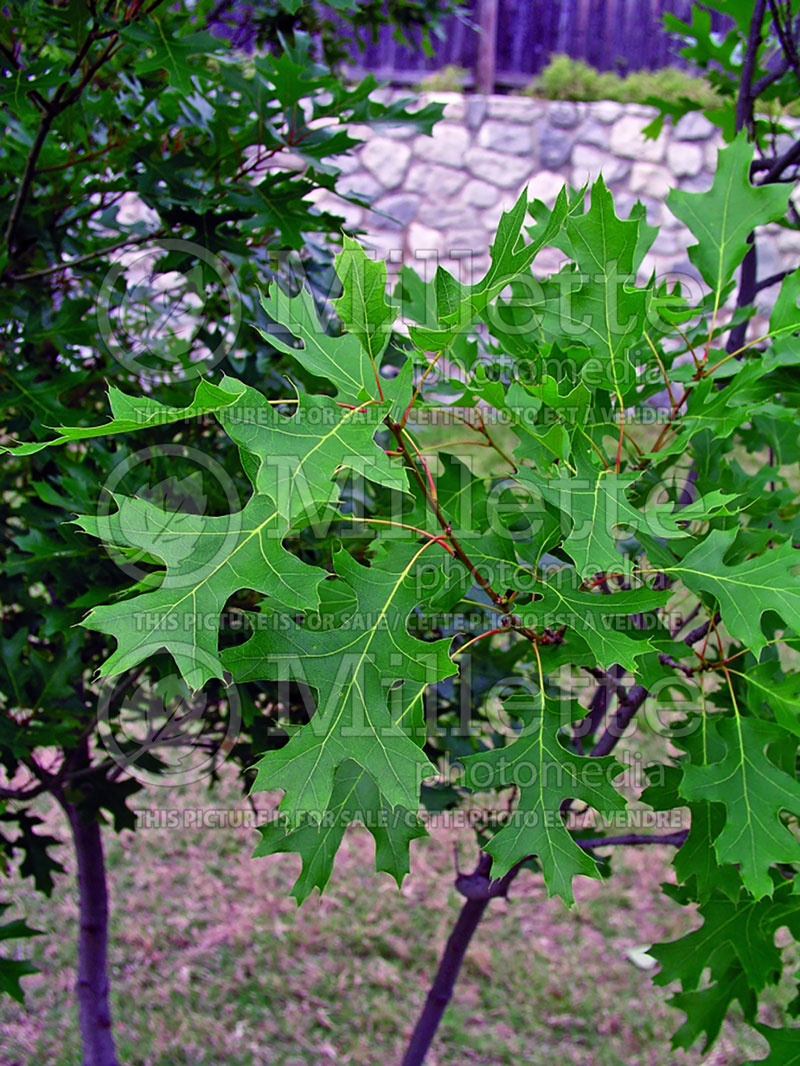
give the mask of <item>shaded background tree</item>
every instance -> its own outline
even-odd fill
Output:
[[[256,300],[259,285],[299,270],[325,297],[342,218],[315,210],[308,197],[316,189],[336,190],[339,173],[335,160],[355,145],[347,123],[407,123],[427,133],[441,109],[432,106],[410,115],[403,105],[379,102],[374,77],[346,86],[333,69],[342,35],[396,17],[356,5],[338,7],[336,27],[295,4],[273,4],[257,13],[256,49],[245,61],[221,32],[224,4],[82,3],[8,3],[0,14],[0,98],[3,122],[0,275],[0,395],[6,440],[84,417],[90,422],[105,405],[108,387],[124,386],[183,403],[200,376],[227,367],[262,385],[279,382],[286,362],[251,326],[268,321]],[[108,650],[106,639],[75,627],[94,602],[124,586],[124,568],[138,561],[143,581],[153,560],[110,559],[88,568],[86,538],[63,521],[62,506],[77,512],[97,508],[100,487],[139,491],[163,504],[179,496],[199,513],[218,513],[243,479],[234,451],[215,427],[196,419],[177,428],[155,428],[132,449],[103,443],[4,463],[2,565],[4,584],[0,758],[7,779],[0,790],[0,848],[46,894],[61,871],[57,840],[45,833],[29,802],[47,793],[62,806],[74,845],[80,902],[78,998],[86,1064],[114,1063],[106,963],[108,908],[101,827],[135,828],[127,801],[142,785],[142,771],[158,775],[170,743],[201,744],[197,737],[173,727],[192,704],[186,690],[169,692],[169,664],[156,664],[103,698],[92,678]],[[203,719],[209,774],[230,749],[244,766],[252,759],[252,703],[236,709],[239,732],[232,727],[230,696],[221,686],[204,702]],[[131,698],[141,712],[144,735],[108,749],[97,732],[112,737]],[[423,33],[437,20],[439,5],[397,5],[397,28],[414,21]],[[16,962],[3,970],[12,991],[25,968]],[[22,922],[5,927],[5,937],[25,935]],[[161,717],[150,722],[153,699]]]

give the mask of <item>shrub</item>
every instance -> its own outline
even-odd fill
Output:
[[[422,91],[445,92],[459,92],[464,90],[470,73],[464,68],[456,64],[448,64],[440,70],[428,74],[419,82],[417,88]]]
[[[705,109],[719,105],[719,96],[706,80],[674,67],[666,67],[656,71],[640,70],[623,77],[613,72],[601,72],[581,60],[575,60],[565,54],[556,54],[530,86],[523,90],[523,94],[550,99],[584,101],[612,100],[627,103],[646,103],[656,96],[675,104],[686,97]]]

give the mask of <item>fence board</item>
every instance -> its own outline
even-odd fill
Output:
[[[603,70],[617,70],[620,74],[644,68],[653,69],[667,65],[687,66],[678,53],[680,42],[663,29],[663,14],[668,11],[685,20],[690,16],[693,0],[499,0],[497,43],[497,85],[504,88],[525,84],[546,65],[552,53],[563,52]],[[385,27],[376,43],[370,43],[362,53],[354,45],[351,59],[356,69],[376,71],[382,77],[407,83],[452,63],[474,73],[478,51],[477,0],[472,1],[466,21],[451,17],[445,21],[442,39],[434,41],[434,56],[426,57],[419,51],[398,45]],[[727,23],[723,15],[712,13],[713,28],[722,30]]]

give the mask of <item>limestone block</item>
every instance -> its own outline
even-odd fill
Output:
[[[397,142],[385,137],[373,137],[365,145],[361,152],[361,158],[365,166],[386,189],[393,189],[400,185],[405,174],[411,155],[411,151],[407,144]]]
[[[594,182],[601,172],[607,185],[625,178],[629,174],[631,165],[627,159],[620,159],[594,147],[582,145],[575,145],[572,154],[572,184],[579,187],[588,181]]]
[[[382,215],[374,214],[370,223],[377,228],[397,231],[403,229],[415,219],[420,202],[419,196],[405,193],[397,193],[382,198],[372,205],[374,212],[381,211]]]
[[[434,91],[426,93],[426,103],[440,103],[444,105],[444,118],[451,121],[460,122],[464,120],[466,111],[465,98],[464,94],[457,92]]]
[[[525,97],[503,96],[496,95],[486,98],[488,118],[504,119],[521,122],[530,122],[543,113],[545,106],[543,102],[530,98]]]
[[[417,158],[431,162],[451,165],[457,167],[461,166],[464,155],[469,147],[470,139],[469,132],[461,126],[454,123],[440,122],[433,129],[433,133],[430,137],[423,135],[416,138],[413,145],[414,154]]]
[[[460,227],[474,228],[478,219],[476,209],[456,201],[450,204],[423,201],[419,209],[418,218],[421,223],[432,228],[441,229]]]
[[[610,146],[612,153],[625,157],[647,162],[657,163],[662,161],[666,152],[667,136],[663,130],[656,140],[646,140],[641,132],[646,123],[639,114],[627,113],[615,123],[611,129]]]
[[[630,179],[630,190],[635,193],[644,193],[654,198],[662,200],[666,198],[670,190],[675,184],[669,170],[665,167],[655,164],[636,162],[632,167]]]
[[[370,201],[380,195],[382,189],[378,182],[368,173],[361,171],[348,175],[339,181],[337,190],[343,193],[356,195]]]
[[[348,126],[348,133],[354,138],[361,141],[367,141],[373,136],[375,132],[373,128],[368,125],[360,123],[353,123]]]
[[[621,117],[624,111],[623,105],[617,102],[611,101],[599,101],[588,104],[588,112],[590,116],[598,122],[605,124],[611,124]]]
[[[392,262],[403,255],[401,233],[385,230],[368,232],[359,238],[368,250],[375,252],[375,259]]]
[[[342,175],[350,174],[361,169],[362,165],[360,158],[360,152],[354,152],[352,153],[339,155],[332,159],[333,164],[340,169]]]
[[[564,165],[569,161],[573,146],[573,139],[571,134],[561,129],[554,128],[549,125],[544,125],[539,132],[538,144],[540,162],[546,169],[555,169]]]
[[[704,154],[702,146],[694,143],[682,141],[673,141],[667,148],[667,164],[674,175],[678,177],[696,176],[702,170],[704,162]]]
[[[381,135],[396,141],[398,140],[410,143],[418,132],[417,128],[413,126],[404,124],[388,126],[381,128]]]
[[[549,170],[542,170],[534,174],[528,184],[528,191],[529,199],[539,199],[552,208],[558,194],[565,184],[564,176]]]
[[[502,215],[513,207],[517,197],[517,195],[505,194],[497,204],[482,213],[482,221],[489,233],[493,234],[496,232],[499,221]]]
[[[658,113],[656,108],[648,105],[640,104],[628,103],[624,105],[625,113],[632,115],[641,117],[646,120],[645,124],[655,118]]]
[[[792,230],[780,228],[775,238],[776,245],[781,252],[800,254],[800,232]]]
[[[463,172],[450,167],[433,164],[413,163],[408,173],[403,187],[406,191],[418,193],[434,199],[444,199],[454,196],[461,188],[467,179],[467,175]]]
[[[683,190],[691,192],[705,192],[711,187],[713,179],[711,174],[704,171],[695,176],[681,179],[678,186]]]
[[[444,246],[444,235],[439,231],[432,229],[417,222],[411,222],[407,234],[406,241],[411,261],[415,259],[422,260],[430,258],[436,258],[442,255]]]
[[[490,239],[485,229],[473,223],[471,227],[448,229],[445,235],[444,250],[446,256],[461,261],[459,271],[455,272],[456,277],[462,276],[465,268],[469,270],[477,260],[482,259],[486,254],[490,243]]]
[[[674,230],[660,229],[652,247],[653,254],[660,255],[674,256],[680,254],[684,256],[691,238],[682,230]]]
[[[583,144],[592,145],[606,150],[609,146],[610,136],[608,126],[596,121],[590,120],[583,123],[576,134],[576,141]]]
[[[520,186],[532,171],[534,159],[517,156],[509,156],[486,148],[474,147],[465,152],[464,164],[475,177],[506,189]]]
[[[466,100],[466,124],[469,130],[477,130],[481,125],[486,115],[487,109],[487,102],[485,97],[477,95],[470,95]]]
[[[700,111],[692,111],[681,117],[675,126],[674,135],[676,139],[695,141],[706,140],[714,133],[715,127]]]
[[[532,139],[531,126],[499,120],[488,120],[483,123],[478,134],[477,143],[482,147],[493,149],[503,152],[522,155],[530,154],[532,146]]]
[[[497,187],[477,179],[472,179],[467,184],[460,195],[464,202],[470,205],[484,208],[493,205],[496,201],[499,195],[499,191]]]
[[[366,210],[324,190],[314,190],[306,199],[311,203],[321,212],[328,212],[343,219],[343,225],[345,229],[352,229],[361,226]]]
[[[718,152],[722,145],[720,141],[715,139],[704,145],[704,157],[705,167],[712,173],[716,171],[718,160]]]
[[[571,101],[555,101],[550,103],[548,111],[548,121],[550,125],[558,128],[567,129],[572,128],[578,124],[580,117],[580,113],[577,104]]]
[[[566,261],[566,255],[558,249],[549,247],[544,247],[537,255],[534,261],[532,269],[534,276],[538,278],[543,278],[558,272]]]

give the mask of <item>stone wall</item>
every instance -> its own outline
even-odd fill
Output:
[[[711,184],[720,139],[711,125],[700,113],[686,115],[673,129],[668,121],[657,140],[646,140],[640,132],[656,112],[647,107],[609,102],[577,103],[506,96],[487,97],[441,93],[425,95],[421,101],[438,100],[445,104],[444,116],[431,137],[418,135],[410,128],[390,128],[379,132],[360,127],[354,132],[366,142],[357,155],[339,160],[346,175],[341,186],[370,200],[374,210],[361,209],[324,193],[317,202],[346,216],[348,223],[366,230],[366,241],[392,268],[405,261],[425,275],[425,260],[441,262],[465,282],[483,274],[488,263],[488,248],[501,213],[509,207],[527,184],[529,194],[551,204],[565,181],[577,187],[601,173],[614,195],[618,213],[624,217],[638,199],[646,206],[648,221],[662,227],[643,269],[661,274],[676,271],[697,276],[685,251],[694,240],[662,202],[672,187],[701,192]],[[759,244],[761,277],[794,264],[800,256],[800,235],[776,228],[773,240]],[[556,250],[546,250],[538,257],[536,269],[545,274],[557,268],[562,258]]]

